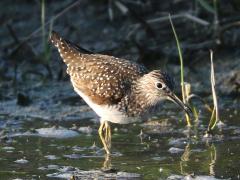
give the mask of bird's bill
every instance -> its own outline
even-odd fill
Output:
[[[182,102],[175,94],[171,92],[168,96],[169,98],[168,99],[172,101],[176,104],[178,105],[191,117],[192,112],[191,108]]]

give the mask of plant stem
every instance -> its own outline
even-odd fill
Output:
[[[171,19],[171,15],[169,13],[169,18],[170,22],[175,38],[178,50],[179,57],[180,61],[180,73],[181,83],[182,99],[185,104],[186,102],[186,97],[184,85],[184,69],[183,60],[181,48],[177,34],[174,27],[173,23]],[[191,126],[190,117],[189,118],[188,114],[185,113],[187,124],[189,126]]]
[[[214,107],[212,113],[212,114],[208,128],[208,130],[213,130],[219,120],[219,116],[218,105],[217,96],[215,88],[215,74],[214,70],[213,57],[213,52],[214,51],[210,50],[210,54],[211,66],[211,84],[212,92]]]
[[[42,44],[45,49],[45,43],[46,45],[45,41],[46,43],[45,34],[45,0],[41,0],[41,21],[42,35]]]

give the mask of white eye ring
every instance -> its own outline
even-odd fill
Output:
[[[155,84],[158,89],[163,89],[164,85],[162,84],[164,83],[158,82]]]

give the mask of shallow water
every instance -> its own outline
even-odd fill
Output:
[[[221,119],[225,125],[216,131],[213,137],[208,138],[204,138],[207,120],[209,115],[203,111],[200,119],[190,130],[186,128],[183,120],[177,121],[182,118],[182,113],[177,110],[171,108],[166,110],[157,116],[151,121],[140,124],[122,125],[113,125],[112,148],[112,157],[105,157],[97,132],[98,124],[94,123],[91,119],[87,119],[67,121],[48,121],[41,119],[33,119],[25,118],[13,119],[7,116],[0,116],[1,139],[0,156],[0,179],[9,179],[20,178],[24,179],[69,178],[74,175],[80,179],[100,178],[117,179],[187,179],[226,179],[230,178],[235,179],[240,179],[240,138],[239,115],[239,103],[234,103],[230,100],[226,100],[225,104],[221,107]],[[111,170],[106,172],[102,170],[104,166],[111,167]]]

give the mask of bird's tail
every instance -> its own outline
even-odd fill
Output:
[[[57,47],[58,51],[59,51],[60,55],[65,63],[68,65],[73,59],[74,58],[74,54],[78,53],[75,51],[77,50],[75,50],[69,46],[69,45],[66,41],[66,40],[62,38],[59,34],[54,31],[53,31],[50,36],[49,39],[52,44],[56,47]]]
[[[67,65],[72,62],[74,62],[77,58],[78,57],[83,53],[91,54],[92,52],[89,51],[71,42],[66,40],[59,35],[59,34],[54,31],[53,30],[49,38],[49,39],[55,47],[57,47],[60,54],[63,60]]]
[[[52,31],[50,35],[49,40],[55,45],[53,46],[59,47],[59,43],[60,45],[62,41],[62,39],[59,35],[59,34],[54,31]]]

